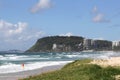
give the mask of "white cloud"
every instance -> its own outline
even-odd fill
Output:
[[[19,23],[13,26],[14,28],[15,26],[15,29],[11,29],[7,32],[11,35],[16,34],[19,34],[23,32],[27,26],[27,23],[23,23],[19,22]]]
[[[94,6],[92,10],[94,17],[93,15],[92,21],[95,23],[107,23],[111,21],[107,19],[106,19],[105,15],[102,13],[100,13],[100,12],[97,7],[98,6]]]
[[[110,22],[110,20],[105,19],[104,15],[102,14],[97,14],[97,15],[93,17],[93,22],[97,23],[106,22]]]
[[[93,22],[99,22],[103,21],[103,16],[105,15],[101,14],[97,14],[93,19]]]
[[[23,50],[27,49],[31,46],[32,46],[35,41],[44,35],[44,32],[42,31],[33,30],[32,28],[32,30],[28,28],[28,23],[24,22],[19,22],[15,24],[2,20],[0,20],[0,43],[1,47],[0,45],[0,50],[15,49],[23,49]]]
[[[93,40],[106,40],[104,38],[100,37],[98,38],[93,38]]]
[[[36,32],[32,32],[32,35],[31,33],[27,34],[29,33],[19,36],[18,39],[19,40],[21,40],[26,41],[32,39],[39,39],[42,35],[46,34],[42,31],[38,31]]]
[[[0,33],[4,34],[1,36],[10,36],[22,33],[25,29],[27,27],[27,23],[23,22],[18,22],[17,24],[13,24],[9,22],[3,21],[5,20],[0,20]]]
[[[96,7],[95,5],[92,11],[93,13],[97,13],[98,11],[97,5]]]
[[[65,34],[61,34],[58,36],[69,36],[67,37],[73,36],[73,34],[69,32]]]
[[[50,8],[52,5],[51,0],[39,0],[39,2],[32,7],[31,12],[34,13],[38,12],[38,11]]]

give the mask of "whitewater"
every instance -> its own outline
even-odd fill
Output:
[[[76,52],[68,53],[62,52],[64,53],[0,53],[0,74],[12,73],[24,71],[32,70],[45,67],[50,66],[59,65],[63,65],[71,62],[75,60],[79,60],[88,58],[91,59],[106,59],[112,57],[116,57],[120,56],[120,52],[106,51],[99,52],[101,51],[97,52]],[[24,64],[24,68],[23,69],[22,64]]]

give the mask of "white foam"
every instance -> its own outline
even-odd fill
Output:
[[[0,74],[10,73],[19,72],[23,71],[32,70],[45,67],[49,66],[60,65],[66,64],[71,62],[73,61],[49,61],[45,62],[40,62],[25,64],[24,68],[24,70],[21,64],[14,64],[8,63],[10,64],[0,66]]]
[[[43,57],[40,57],[40,55],[30,55],[32,56],[28,55],[30,56],[22,55],[6,55],[4,56],[0,55],[0,60],[5,60],[12,61],[16,61],[29,60],[37,60],[46,59],[51,59],[49,58],[44,57],[46,58]]]
[[[100,51],[100,53],[94,54],[95,55],[91,58],[98,59],[108,59],[114,55],[116,55],[116,52],[110,51]]]
[[[90,53],[76,54],[64,55],[63,57],[69,58],[73,59],[71,58],[78,58],[76,59],[81,58],[93,58],[96,59],[94,58],[99,59],[97,58],[101,59],[99,58],[104,59],[106,58],[107,59],[112,56],[114,55],[118,55],[118,53],[111,51],[101,51],[99,52],[94,53]]]
[[[0,58],[3,58],[2,54],[1,56],[0,54]]]
[[[80,55],[65,55],[65,57],[71,58],[78,57]]]
[[[77,54],[73,55],[65,55],[65,57],[70,58],[78,58],[76,59],[81,58],[87,58],[91,56],[88,54],[76,55]]]
[[[15,54],[7,54],[4,56],[9,57],[13,57],[17,55]]]

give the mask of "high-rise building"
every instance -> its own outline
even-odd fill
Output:
[[[120,47],[120,41],[113,41],[112,44],[112,49],[117,49],[117,51]]]
[[[84,39],[83,44],[83,49],[86,50],[90,50],[92,47],[92,39]]]

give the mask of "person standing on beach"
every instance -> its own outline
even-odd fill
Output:
[[[24,64],[23,62],[22,67],[24,70]]]

